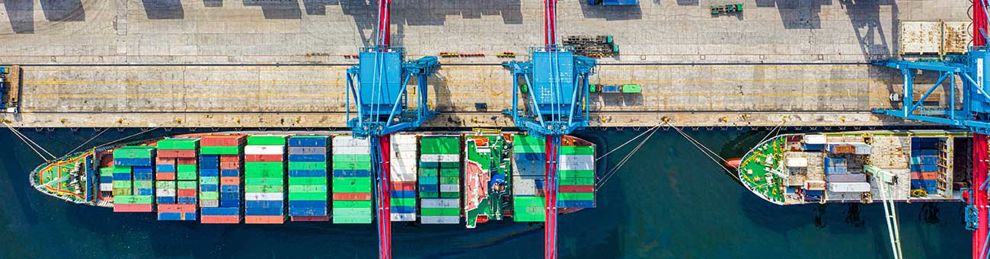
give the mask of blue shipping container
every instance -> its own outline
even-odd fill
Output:
[[[156,170],[159,172],[176,172],[176,165],[170,164],[159,164],[157,165],[156,166]]]
[[[219,200],[221,201],[219,203],[220,207],[232,207],[239,208],[240,206],[240,201],[235,199],[236,200]]]
[[[137,173],[145,173],[150,174],[155,172],[151,166],[135,166],[133,167],[132,168],[132,172]]]
[[[289,170],[289,176],[292,177],[326,177],[328,173],[324,170]]]
[[[151,159],[141,158],[114,158],[114,165],[117,166],[149,166],[149,168],[153,164]]]
[[[244,215],[253,216],[279,215],[283,215],[283,209],[282,207],[274,208],[256,208],[246,207],[244,211]]]
[[[218,189],[218,185],[214,184],[200,184],[200,191],[203,192],[217,192],[219,188]]]
[[[220,192],[223,193],[232,193],[237,194],[239,191],[239,185],[221,185],[220,188]]]
[[[197,199],[195,196],[189,197],[183,196],[181,196],[177,198],[178,200],[178,204],[195,204],[197,203]]]
[[[248,208],[280,208],[284,205],[282,201],[262,201],[246,200],[245,203],[245,207]]]
[[[316,137],[298,138],[299,137],[294,138],[290,137],[288,140],[288,146],[293,147],[327,147],[327,137],[315,138]]]
[[[156,203],[159,204],[175,204],[176,202],[176,198],[172,196],[160,196],[156,198]]]
[[[202,176],[218,176],[219,174],[219,169],[205,169],[201,168],[199,171],[199,175]]]
[[[416,212],[416,208],[411,206],[392,206],[390,209],[391,213],[414,213]]]
[[[593,208],[594,206],[594,202],[592,201],[568,201],[558,200],[558,207],[565,208]]]
[[[118,181],[127,181],[132,180],[132,176],[131,174],[115,173],[114,175],[113,173],[112,179]]]
[[[234,208],[228,207],[203,207],[205,208],[201,208],[201,214],[204,215],[213,215],[224,216],[239,215],[239,208],[233,207]]]
[[[328,157],[324,154],[289,154],[288,156],[288,160],[290,163],[293,162],[326,162]]]
[[[230,177],[236,177],[240,175],[240,171],[236,169],[222,169],[221,172],[221,176]]]
[[[371,175],[369,170],[333,170],[333,177],[370,177],[370,174]]]
[[[391,197],[396,198],[415,198],[416,196],[416,191],[408,190],[409,191],[390,190],[391,196]]]

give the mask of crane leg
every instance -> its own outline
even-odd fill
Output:
[[[557,179],[558,169],[559,147],[561,142],[561,136],[556,135],[552,136],[547,136],[546,143],[546,173],[544,181],[545,203],[545,259],[557,259],[557,253],[556,246],[557,244],[557,217],[558,213],[557,206],[558,183]]]
[[[374,187],[375,191],[376,218],[379,240],[379,258],[386,259],[391,258],[391,226],[390,203],[390,181],[389,162],[390,135],[376,137],[368,137],[371,139],[373,166]]]

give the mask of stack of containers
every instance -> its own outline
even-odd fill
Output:
[[[513,136],[513,176],[512,180],[513,204],[513,220],[517,222],[541,222],[545,221],[545,201],[542,195],[542,189],[545,173],[545,140],[541,137],[535,137],[518,134]]]
[[[417,159],[417,140],[415,135],[392,135],[390,143],[390,193],[390,205],[391,221],[415,221],[417,204],[416,200],[417,168],[416,157]]]
[[[99,169],[100,179],[99,177],[100,183],[99,188],[100,192],[108,192],[112,193],[113,189],[113,167],[102,167]]]
[[[187,210],[182,214],[182,218],[177,220],[196,221],[196,211],[198,186],[197,177],[197,159],[194,155],[193,157],[186,157],[176,158],[176,173],[177,202],[178,206]],[[191,212],[188,208],[191,207]]]
[[[332,166],[333,170],[332,183],[333,198],[332,205],[333,224],[370,224],[373,219],[371,195],[372,187],[370,153],[370,142],[366,139],[356,139],[350,136],[335,136],[332,140]]]
[[[420,163],[419,178],[421,203],[420,216],[421,223],[428,224],[458,224],[460,219],[460,167],[460,140],[458,136],[423,136],[420,142]]]
[[[199,157],[199,200],[200,208],[214,208],[219,207],[219,177],[220,169],[219,165],[220,161],[218,155],[211,155],[201,154]]]
[[[847,159],[843,157],[827,156],[824,159],[824,167],[825,165],[824,171],[826,175],[841,175],[848,174],[848,166]]]
[[[242,135],[214,135],[212,136],[204,136],[201,140],[201,145],[200,152],[201,156],[216,156],[218,160],[219,176],[219,199],[218,206],[214,207],[205,207],[201,209],[201,222],[208,224],[236,224],[240,222],[240,196],[241,149],[245,142],[246,138]]]
[[[158,220],[195,220],[196,204],[178,204],[177,193],[177,159],[195,159],[198,143],[198,139],[164,139],[157,142],[156,145],[158,150],[156,158],[156,192]]]
[[[937,138],[913,138],[911,145],[911,157],[910,161],[911,181],[911,189],[923,189],[929,194],[937,194],[938,156],[938,144],[941,140]]]
[[[284,160],[286,136],[248,136],[244,153],[245,155],[244,163],[245,199],[244,209],[245,223],[252,224],[283,224],[285,219],[284,208],[284,182],[285,164]]]
[[[114,212],[153,212],[153,205],[154,193],[152,176],[153,172],[151,168],[153,164],[154,149],[150,147],[140,146],[126,146],[113,150],[114,165],[112,170],[113,174],[113,180],[112,191],[114,199]]]
[[[288,143],[289,148],[288,153],[289,184],[288,190],[289,215],[292,221],[329,221],[327,205],[328,194],[327,167],[327,153],[328,136],[294,136],[289,138]]]
[[[594,146],[569,136],[565,136],[559,149],[559,159],[558,178],[559,181],[558,208],[595,208],[595,175]]]

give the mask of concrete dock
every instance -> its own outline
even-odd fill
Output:
[[[344,126],[345,100],[345,69],[357,61],[350,58],[373,37],[375,7],[362,1],[272,0],[217,1],[79,0],[71,1],[7,1],[0,12],[9,22],[0,22],[0,63],[22,65],[20,113],[0,116],[16,127],[223,127],[322,128]],[[707,1],[644,1],[635,8],[588,6],[582,1],[561,1],[558,20],[560,35],[613,35],[622,50],[618,58],[603,58],[591,83],[643,85],[642,95],[594,94],[588,106],[592,109],[592,127],[644,127],[666,121],[683,126],[865,126],[915,125],[870,114],[872,108],[890,108],[889,95],[901,87],[898,72],[868,65],[869,61],[897,55],[898,21],[967,21],[968,2],[962,1],[784,1],[743,1],[747,7],[744,15],[711,17]],[[512,127],[512,122],[501,111],[511,107],[511,79],[496,54],[513,51],[523,61],[528,48],[542,42],[542,6],[539,1],[498,0],[469,3],[454,1],[403,0],[394,2],[393,41],[406,49],[410,58],[447,52],[484,54],[483,58],[443,58],[439,76],[430,82],[431,104],[442,112],[429,127]]]

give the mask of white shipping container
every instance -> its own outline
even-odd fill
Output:
[[[335,147],[331,150],[333,154],[370,154],[370,147]]]
[[[167,189],[157,188],[156,191],[156,196],[163,197],[171,197],[176,196],[177,191],[174,189]]]
[[[423,162],[440,162],[441,160],[441,155],[433,154],[422,154],[420,157],[420,161]]]
[[[249,145],[244,147],[244,154],[249,155],[280,155],[285,153],[285,146],[279,145]]]
[[[396,222],[411,222],[416,220],[416,214],[414,213],[391,213],[391,221]]]
[[[458,199],[423,199],[419,202],[421,202],[421,208],[459,208],[460,200]]]
[[[332,140],[332,144],[333,148],[342,147],[370,147],[370,143],[367,138],[361,139],[357,139],[350,136],[335,136]]]
[[[110,183],[101,183],[100,186],[100,191],[112,191],[112,184]]]
[[[443,154],[441,155],[440,156],[440,161],[438,162],[460,162],[460,158],[459,154]]]
[[[441,184],[440,187],[440,192],[449,192],[447,193],[459,192],[460,190],[460,185],[452,184]]]
[[[215,207],[219,207],[219,200],[200,200],[200,207],[205,207],[210,208]]]
[[[561,155],[559,159],[559,170],[594,170],[594,157],[591,155]]]
[[[845,193],[871,192],[871,185],[867,182],[837,182],[833,183],[828,183],[828,190],[832,192]]]
[[[284,199],[284,197],[283,193],[279,192],[280,193],[245,193],[245,200],[254,200],[258,201],[263,200],[279,200],[279,201]]]
[[[826,136],[824,135],[817,135],[807,134],[809,135],[804,135],[804,143],[809,144],[825,144],[826,142]]]
[[[393,135],[390,150],[390,175],[393,181],[416,181],[417,177],[417,173],[418,163],[416,159],[417,152],[416,147],[417,143],[414,135]]]
[[[803,168],[808,166],[808,159],[803,157],[790,157],[786,158],[785,163],[787,167],[798,168]]]
[[[535,180],[531,179],[526,179],[518,176],[514,176],[512,180],[512,194],[518,196],[532,196],[536,195],[536,187]]]
[[[942,35],[940,22],[932,21],[902,21],[900,24],[900,47],[899,49],[902,54],[939,54],[940,48]]]
[[[422,216],[420,220],[422,224],[459,224],[460,222],[459,223],[460,216]]]

